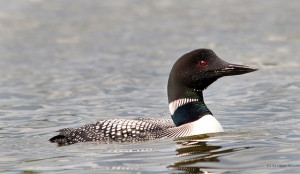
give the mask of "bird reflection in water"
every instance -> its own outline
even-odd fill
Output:
[[[213,141],[212,136],[215,136],[219,134],[213,134],[209,135],[201,135],[195,136],[176,139],[175,141],[178,147],[176,151],[179,152],[175,155],[182,159],[167,167],[170,169],[182,171],[189,173],[211,173],[206,170],[213,169],[218,169],[222,170],[222,168],[218,168],[216,164],[215,167],[210,167],[213,165],[210,163],[216,163],[220,162],[219,157],[230,154],[234,152],[251,148],[253,147],[242,147],[227,149],[222,148],[222,146],[208,144],[209,141]],[[208,164],[210,165],[205,165]]]

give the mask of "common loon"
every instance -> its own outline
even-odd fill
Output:
[[[214,118],[211,112],[204,103],[203,96],[203,90],[219,78],[225,76],[245,74],[259,69],[248,66],[232,64],[226,62],[221,59],[210,49],[197,49],[185,54],[176,61],[170,73],[167,87],[169,107],[172,119],[158,118],[140,118],[131,120],[121,119],[113,119],[100,121],[94,124],[90,124],[77,128],[67,128],[58,130],[59,134],[48,141],[62,145],[67,145],[80,142],[97,141],[102,143],[121,142],[131,142],[151,140],[161,138],[173,138],[210,133],[223,132],[223,129],[219,122]]]

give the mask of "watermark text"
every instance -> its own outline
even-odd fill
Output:
[[[300,167],[300,164],[267,164],[266,167],[275,168],[280,168],[295,167]]]

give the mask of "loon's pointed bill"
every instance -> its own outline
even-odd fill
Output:
[[[173,66],[169,76],[167,89],[168,95],[169,107],[172,119],[162,118],[156,118],[122,119],[115,119],[103,120],[93,124],[89,124],[78,128],[67,128],[59,130],[59,134],[50,139],[49,141],[61,145],[67,145],[81,142],[96,141],[101,143],[122,142],[129,142],[144,141],[162,138],[175,138],[202,134],[222,132],[224,131],[221,125],[208,108],[204,101],[203,92],[207,87],[218,79],[225,76],[245,74],[259,69],[248,66],[231,64],[224,61],[220,58],[211,50],[201,48],[185,54],[178,59]]]
[[[234,64],[229,64],[223,68],[222,69],[217,71],[218,72],[222,74],[224,76],[240,75],[243,74],[253,72],[258,70],[259,69],[250,66]]]

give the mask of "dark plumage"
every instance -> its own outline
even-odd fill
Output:
[[[100,141],[105,143],[118,142],[130,142],[143,141],[161,138],[165,136],[164,129],[176,127],[171,119],[157,118],[140,118],[133,120],[117,119],[100,121],[94,124],[85,125],[79,128],[74,129],[72,128],[67,128],[59,130],[59,135],[56,136],[50,139],[51,142],[60,144],[61,145],[72,144],[80,142],[93,141]],[[169,136],[172,137],[171,133]]]

